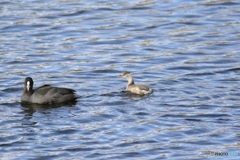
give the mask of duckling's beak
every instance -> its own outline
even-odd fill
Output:
[[[116,76],[119,78],[120,78],[124,77],[121,75]]]

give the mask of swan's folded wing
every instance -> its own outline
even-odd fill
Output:
[[[34,91],[38,93],[38,94],[45,95],[52,89],[52,86],[50,85],[44,85],[40,87],[35,89]]]

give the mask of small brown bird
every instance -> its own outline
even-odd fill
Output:
[[[128,84],[126,88],[126,91],[132,92],[132,93],[140,95],[145,95],[150,94],[154,91],[152,89],[147,86],[143,85],[139,85],[135,84],[134,83],[133,77],[131,76],[130,72],[125,71],[118,77],[123,77],[127,79],[128,80]]]

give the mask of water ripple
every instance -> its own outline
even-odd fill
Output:
[[[42,1],[0,2],[2,13],[0,27],[0,114],[1,118],[0,145],[1,159],[135,159],[213,159],[212,153],[219,152],[238,153],[239,147],[238,139],[240,106],[239,95],[239,60],[240,56],[239,51],[239,1],[216,1],[206,0],[189,2],[176,0],[159,2],[154,0],[116,1],[50,1]],[[23,87],[23,81],[26,76],[34,77],[34,88],[45,84],[76,89],[80,98],[76,102],[71,104],[49,105],[26,105],[20,104],[20,98]],[[149,85],[154,90],[153,94],[146,96],[137,96],[124,91],[127,84],[127,80],[116,77],[124,70],[130,71],[136,83]]]

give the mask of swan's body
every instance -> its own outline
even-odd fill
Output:
[[[76,100],[77,97],[75,93],[77,91],[70,89],[66,88],[54,87],[50,85],[44,85],[38,88],[34,89],[33,88],[33,81],[31,77],[27,77],[25,80],[24,90],[22,94],[21,101],[27,103],[46,104],[56,104],[68,102]]]

